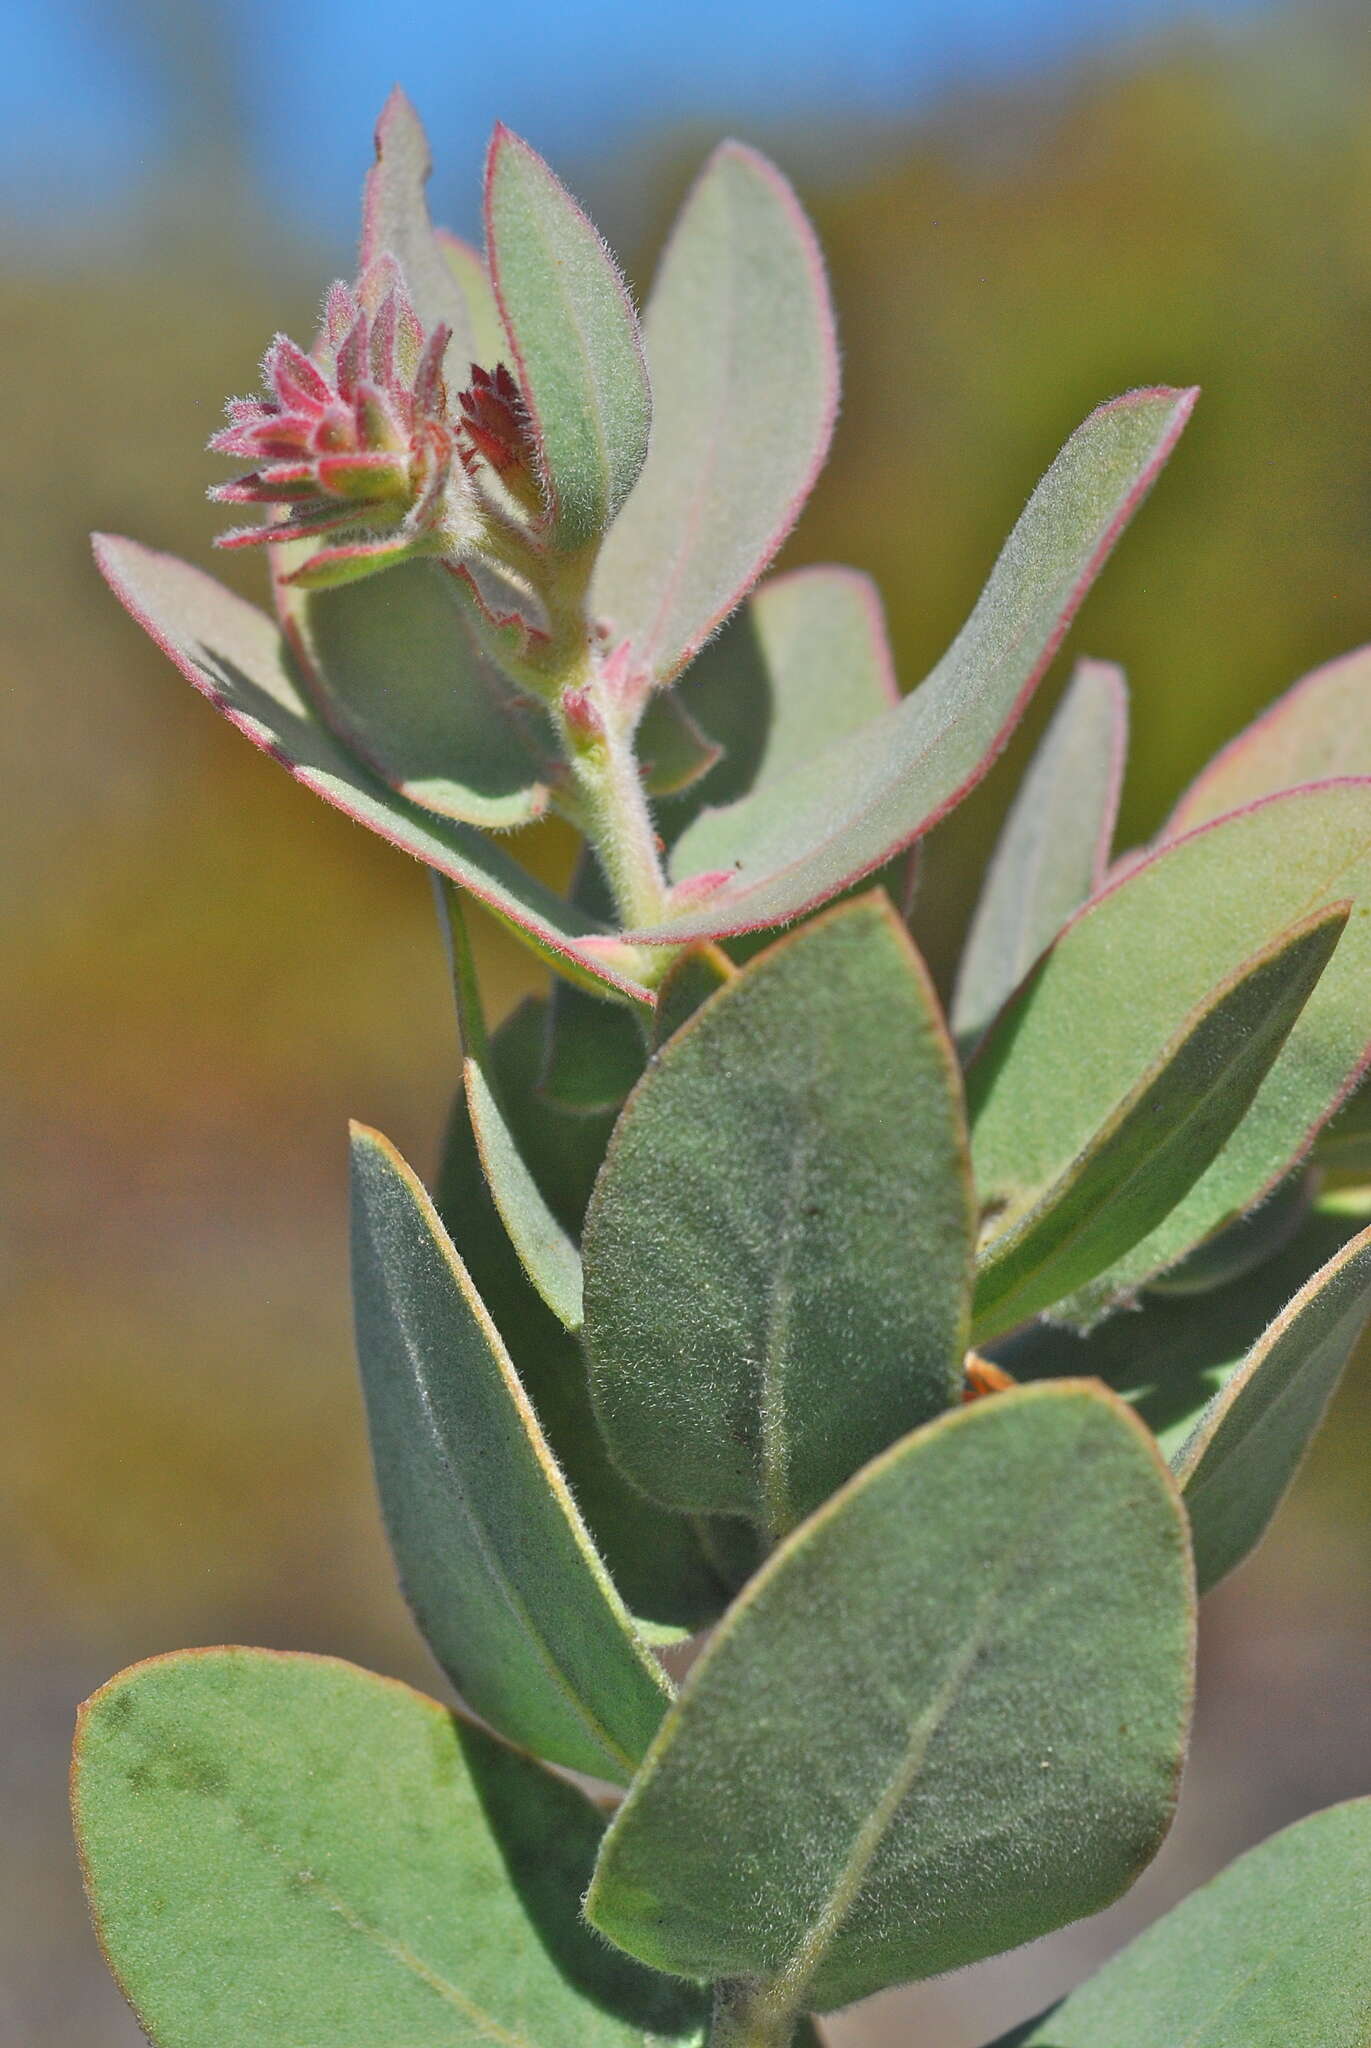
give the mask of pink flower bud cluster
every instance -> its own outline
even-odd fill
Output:
[[[470,535],[475,510],[456,424],[450,419],[442,366],[450,331],[441,324],[426,336],[392,258],[383,257],[365,271],[355,291],[335,282],[326,298],[323,333],[310,355],[282,334],[275,337],[263,361],[264,397],[228,402],[229,425],[209,442],[212,450],[253,463],[251,472],[210,492],[218,502],[279,508],[275,520],[230,530],[218,542],[231,547],[339,536],[337,543],[320,548],[287,580],[313,584],[348,581],[416,553],[455,552]]]

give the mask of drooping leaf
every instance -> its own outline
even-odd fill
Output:
[[[1191,2048],[1363,2048],[1371,2034],[1371,1799],[1345,1803],[1304,1819],[1259,1845],[1173,1909],[1042,2019],[1005,2037],[996,2048]]]
[[[718,1617],[732,1582],[704,1548],[708,1530],[653,1503],[624,1480],[609,1459],[591,1409],[584,1357],[575,1338],[564,1330],[532,1289],[495,1211],[478,1157],[462,1090],[449,1119],[435,1201],[454,1244],[497,1325],[554,1454],[614,1583],[635,1616],[661,1627],[696,1629]],[[529,1103],[541,1038],[540,1005],[531,1003],[507,1019],[491,1040],[491,1059],[506,1102]],[[563,1124],[578,1130],[595,1121],[588,1118],[563,1118]]]
[[[1105,1389],[1078,1383],[1008,1392],[943,1417],[876,1459],[781,1546],[739,1598],[695,1666],[605,1839],[586,1907],[592,1924],[639,1958],[684,1974],[775,1978],[777,2002],[824,2011],[896,1982],[940,1973],[1023,1942],[1109,1903],[1152,1857],[1169,1823],[1190,1707],[1193,1637],[1191,1572],[1181,1503],[1144,1429]]]
[[[950,1020],[960,1045],[974,1043],[1041,953],[1079,907],[1102,885],[1107,870],[1121,788],[1127,736],[1127,694],[1121,670],[1103,662],[1081,661],[1035,755],[997,841],[961,960]]]
[[[972,1340],[982,1343],[1071,1295],[1128,1252],[1169,1214],[1214,1159],[1246,1112],[1323,973],[1347,925],[1350,906],[1341,903],[1300,922],[1206,993],[1166,1047],[1108,1114],[1061,1176],[1026,1208],[1002,1214],[978,1257]]]
[[[816,754],[762,792],[693,830],[689,851],[694,868],[731,877],[702,903],[683,910],[645,936],[665,940],[723,936],[786,920],[832,897],[930,829],[988,771],[1101,566],[1171,451],[1195,401],[1193,391],[1142,391],[1102,405],[1072,436],[1028,503],[963,631],[935,670],[911,696],[843,741]]]
[[[1135,1310],[1112,1315],[1084,1337],[1072,1330],[1039,1323],[993,1345],[994,1358],[1020,1380],[1095,1376],[1132,1403],[1157,1438],[1163,1453],[1173,1464],[1204,1412],[1316,1269],[1326,1264],[1367,1224],[1367,1214],[1334,1211],[1325,1199],[1259,1267],[1209,1291],[1180,1297],[1146,1291]]]
[[[1371,1310],[1371,1230],[1362,1230],[1314,1275],[1276,1319],[1215,1396],[1173,1462],[1192,1522],[1198,1584],[1204,1592],[1240,1562],[1260,1539],[1295,1474]]]
[[[540,1297],[569,1331],[580,1327],[583,1315],[581,1262],[577,1247],[551,1212],[517,1148],[499,1104],[480,1063],[468,1057],[464,1068],[466,1099],[480,1157],[491,1195],[520,1261]]]
[[[792,527],[826,454],[836,407],[838,372],[835,334],[821,256],[798,202],[779,172],[756,152],[730,141],[714,151],[675,224],[645,312],[644,332],[653,393],[653,439],[641,478],[604,544],[592,587],[592,604],[617,639],[631,642],[635,664],[662,682],[673,679],[761,575]]]
[[[1165,836],[1174,837],[1271,794],[1303,784],[1350,776],[1371,776],[1371,647],[1363,647],[1312,672],[1291,688],[1216,756],[1182,797],[1166,826]]]
[[[429,146],[417,112],[399,87],[391,92],[375,130],[376,162],[366,177],[359,268],[363,269],[389,253],[401,266],[412,303],[427,331],[443,322],[451,331],[449,358],[461,373],[476,353],[474,321],[460,275],[446,258],[430,221],[425,190],[431,167]]]
[[[691,821],[704,814],[700,829],[714,829],[719,814],[740,799],[756,798],[812,756],[865,727],[900,701],[879,596],[869,577],[845,568],[821,564],[772,578],[758,590],[716,641],[706,648],[681,684],[681,695],[695,718],[723,746],[724,758],[710,776],[690,793],[690,803],[662,808],[663,832],[673,845],[672,872],[686,875],[699,865],[691,851]]]
[[[353,1127],[353,1269],[357,1338],[378,1486],[404,1588],[430,1646],[466,1700],[503,1734],[555,1762],[620,1781],[631,1775],[670,1695],[659,1668],[639,1640],[594,1548],[500,1339],[432,1205],[403,1161],[377,1134]]]
[[[883,897],[867,897],[784,939],[725,984],[661,1050],[624,1108],[592,1198],[583,1240],[586,1327],[595,1407],[615,1462],[650,1496],[685,1511],[748,1515],[775,1534],[789,1528],[880,1447],[955,1399],[966,1330],[972,1221],[957,1070],[931,985],[907,935]]]
[[[551,539],[559,547],[572,550],[603,533],[632,489],[646,458],[653,405],[636,315],[612,257],[584,213],[537,153],[502,125],[496,125],[488,157],[485,200],[488,263],[509,346],[539,456]]]
[[[1355,908],[1338,949],[1246,1115],[1216,1159],[1165,1220],[1058,1313],[1084,1320],[1170,1266],[1213,1231],[1250,1208],[1297,1164],[1316,1131],[1358,1076],[1367,1054],[1366,990],[1371,967],[1371,780],[1289,792],[1165,846],[1104,891],[1073,923],[1001,1015],[967,1074],[978,1186],[984,1202],[1026,1207],[1065,1170],[1110,1108],[1158,1056],[1205,991],[1321,902],[1351,899]]]
[[[604,1823],[584,1794],[472,1724],[404,1686],[332,1659],[245,1649],[209,1649],[164,1656],[121,1673],[84,1705],[78,1722],[72,1780],[74,1814],[95,1925],[119,1982],[155,2048],[205,2048],[229,2041],[267,2048],[479,2048],[518,2041],[522,2048],[643,2048],[647,2040],[698,2041],[701,1995],[614,1956],[581,1925],[578,1909]]]
[[[541,707],[519,696],[479,645],[473,620],[453,578],[438,563],[419,561],[398,565],[382,576],[334,588],[295,591],[279,586],[286,630],[318,712],[345,745],[388,786],[426,810],[490,829],[510,828],[540,816],[548,806],[549,786],[562,773],[554,737]]]
[[[275,622],[190,565],[116,537],[98,536],[96,560],[115,595],[189,680],[242,732],[308,788],[394,844],[457,882],[553,959],[643,1000],[647,993],[633,972],[632,953],[614,944],[591,948],[583,943],[604,928],[532,877],[481,832],[421,811],[386,788],[344,750],[316,717],[294,681]]]

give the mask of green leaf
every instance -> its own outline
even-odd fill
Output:
[[[1351,782],[1286,793],[1168,844],[1110,885],[1072,924],[1000,1016],[967,1074],[978,1185],[983,1201],[1025,1207],[1062,1174],[1116,1102],[1154,1062],[1205,992],[1321,902],[1352,900],[1354,911],[1337,951],[1246,1115],[1223,1150],[1168,1217],[1059,1314],[1087,1319],[1176,1261],[1284,1179],[1362,1068],[1367,1052],[1366,990],[1371,967],[1371,781]]]
[[[383,576],[335,588],[299,592],[277,583],[285,628],[320,715],[348,748],[391,788],[426,810],[490,829],[507,829],[541,816],[549,801],[549,785],[561,772],[553,733],[540,706],[518,695],[480,646],[470,612],[452,576],[436,563],[418,561],[396,566]]]
[[[1337,1171],[1362,1174],[1371,1173],[1371,1088],[1364,1077],[1318,1136],[1314,1157],[1317,1162]]]
[[[625,1105],[592,1198],[583,1240],[586,1322],[593,1400],[613,1458],[652,1497],[686,1511],[747,1515],[776,1534],[790,1527],[880,1447],[956,1398],[966,1334],[972,1219],[957,1069],[930,983],[907,935],[883,897],[867,897],[779,942],[724,985],[662,1049]]]
[[[900,701],[879,596],[869,577],[845,568],[822,565],[771,578],[692,667],[680,690],[693,715],[724,747],[724,761],[692,794],[690,806],[663,807],[663,831],[673,844],[673,872],[685,875],[700,865],[692,851],[692,821],[700,817],[699,832],[715,833],[729,806],[767,790],[809,758],[869,724]]]
[[[1361,1231],[1305,1284],[1214,1397],[1174,1461],[1192,1524],[1199,1590],[1206,1591],[1247,1555],[1260,1539],[1295,1474],[1371,1310],[1371,1230]]]
[[[1363,647],[1308,674],[1221,751],[1183,795],[1166,827],[1166,837],[1174,837],[1271,794],[1303,784],[1351,776],[1371,776],[1371,647]]]
[[[677,795],[696,786],[719,761],[721,750],[693,718],[674,689],[658,690],[648,701],[636,731],[635,744],[645,788],[652,794],[661,797]]]
[[[737,970],[722,949],[712,944],[684,949],[676,958],[659,986],[653,1020],[653,1052],[658,1051],[716,991],[734,978]]]
[[[1194,402],[1194,392],[1144,391],[1099,407],[1068,442],[1030,500],[965,627],[936,669],[912,695],[835,746],[823,749],[706,829],[703,820],[691,836],[690,859],[700,871],[727,873],[730,878],[699,906],[691,905],[646,936],[664,940],[723,936],[787,920],[835,895],[931,828],[981,779],[998,753],[1122,529],[1143,499],[1178,438]],[[683,856],[675,871],[685,879]]]
[[[1255,1848],[1167,1914],[1041,2020],[1004,2038],[997,2048],[1228,2048],[1366,2048],[1371,2022],[1371,1800],[1354,1800],[1302,1820]]]
[[[612,257],[585,214],[535,151],[501,124],[496,124],[487,164],[485,211],[490,274],[540,461],[551,540],[559,548],[574,549],[603,533],[630,492],[647,457],[652,401],[636,315]]]
[[[391,91],[375,130],[376,163],[366,176],[359,267],[364,269],[387,253],[399,262],[412,303],[427,331],[444,322],[453,332],[448,355],[463,372],[477,350],[471,307],[458,274],[446,258],[429,216],[425,188],[431,169],[429,145],[417,112],[399,87]]]
[[[467,1104],[485,1176],[496,1207],[528,1277],[542,1299],[568,1331],[579,1329],[583,1318],[581,1261],[577,1247],[551,1212],[518,1150],[480,1063],[468,1057],[464,1067]]]
[[[1103,881],[1108,866],[1119,799],[1127,739],[1127,694],[1121,670],[1103,662],[1081,661],[1028,770],[998,838],[961,959],[950,1021],[961,1045],[974,1044],[1048,944]]]
[[[604,1823],[584,1794],[471,1724],[404,1686],[332,1659],[235,1648],[181,1652],[132,1667],[94,1694],[79,1714],[72,1777],[74,1814],[95,1925],[120,1985],[156,2048],[303,2048],[484,2048],[517,2041],[524,2048],[640,2048],[649,2040],[700,2040],[701,1996],[614,1956],[580,1925],[578,1909]]]
[[[386,788],[344,750],[320,722],[298,688],[274,622],[195,568],[126,539],[96,536],[96,561],[117,598],[191,682],[253,743],[280,763],[306,787],[405,851],[461,884],[525,938],[568,968],[648,1001],[628,950],[609,943],[586,945],[605,928],[532,877],[482,833],[424,812]]]
[[[703,1548],[709,1530],[650,1502],[623,1479],[609,1459],[591,1409],[585,1364],[578,1342],[564,1330],[532,1289],[493,1207],[476,1150],[463,1092],[459,1090],[448,1126],[435,1201],[454,1244],[497,1325],[558,1464],[618,1590],[635,1615],[663,1627],[697,1629],[717,1617],[727,1599],[728,1582]],[[532,1100],[525,1092],[538,1055],[541,1005],[530,1004],[512,1016],[492,1037],[491,1060],[506,1101]],[[593,1120],[565,1118],[561,1121],[575,1130]]]
[[[994,1359],[1021,1380],[1097,1376],[1135,1406],[1173,1465],[1203,1413],[1315,1270],[1335,1256],[1366,1224],[1367,1215],[1334,1213],[1324,1201],[1259,1267],[1209,1291],[1182,1297],[1146,1292],[1133,1312],[1114,1315],[1083,1336],[1067,1329],[1038,1323],[993,1346]]]
[[[1172,1040],[1088,1139],[1064,1173],[1026,1208],[1001,1215],[978,1258],[972,1340],[983,1343],[1069,1295],[1124,1255],[1166,1217],[1217,1155],[1248,1108],[1325,969],[1347,925],[1350,906],[1341,904],[1315,914],[1279,937],[1202,998]]]
[[[594,1548],[502,1342],[422,1187],[385,1139],[353,1126],[353,1265],[357,1339],[379,1491],[405,1591],[436,1657],[473,1708],[505,1735],[557,1763],[621,1781],[630,1776],[664,1709],[671,1688],[638,1638]]]
[[[685,666],[765,569],[792,527],[827,452],[836,408],[838,367],[832,314],[818,246],[792,190],[774,167],[754,151],[730,141],[712,154],[674,226],[644,317],[644,332],[653,390],[653,438],[640,480],[604,545],[592,587],[592,607],[633,650],[636,665],[667,682]]]
[[[1171,1819],[1192,1694],[1193,1604],[1184,1518],[1170,1477],[1133,1415],[1102,1388],[1074,1383],[1009,1392],[946,1415],[876,1459],[778,1549],[734,1605],[694,1668],[605,1839],[586,1907],[592,1924],[639,1958],[684,1975],[772,1978],[777,2005],[826,2010],[906,1979],[931,1976],[1017,1945],[1109,1903],[1152,1857]]]
[[[1147,1282],[1149,1292],[1169,1296],[1184,1296],[1208,1292],[1263,1266],[1290,1242],[1309,1214],[1319,1181],[1311,1169],[1297,1169],[1257,1206],[1199,1243],[1183,1260]]]
[[[463,297],[470,328],[470,360],[492,371],[503,358],[506,344],[504,330],[484,257],[473,245],[440,226],[433,231],[439,250]]]
[[[560,979],[553,984],[547,1004],[544,1051],[540,1065],[528,1083],[554,1114],[563,1110],[595,1118],[599,1144],[574,1217],[578,1233],[589,1189],[607,1142],[609,1122],[600,1133],[600,1119],[613,1117],[642,1071],[647,1053],[646,1035],[651,1019],[642,1011]],[[592,917],[613,921],[612,895],[594,854],[586,847],[579,858],[570,893],[572,902]],[[587,1149],[573,1140],[571,1148],[579,1154]]]

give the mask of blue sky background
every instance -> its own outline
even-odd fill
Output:
[[[0,167],[7,220],[21,228],[87,230],[134,201],[172,154],[192,149],[211,175],[226,162],[226,141],[241,136],[251,175],[302,233],[349,239],[372,120],[390,82],[405,82],[442,149],[437,195],[453,225],[471,231],[469,200],[484,138],[497,114],[562,162],[582,165],[667,122],[767,132],[783,124],[888,128],[952,87],[1009,78],[1184,22],[1217,26],[1255,12],[1257,0],[965,0],[849,0],[845,7],[808,0],[568,0],[140,0],[5,0],[0,23]]]

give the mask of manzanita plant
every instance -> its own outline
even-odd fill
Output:
[[[1357,1085],[1371,1053],[1371,651],[1309,676],[1199,777],[1154,846],[1113,856],[1126,704],[1117,670],[1081,662],[1001,830],[946,1018],[908,930],[911,850],[988,769],[1187,419],[1193,392],[1143,389],[1101,406],[1066,444],[1017,523],[966,626],[928,679],[900,695],[870,583],[841,567],[763,577],[826,455],[838,388],[833,324],[816,243],[784,179],[749,148],[722,145],[684,203],[642,320],[587,217],[525,142],[497,129],[487,162],[485,258],[428,222],[423,132],[399,94],[381,117],[355,284],[331,287],[313,344],[271,343],[260,397],[234,402],[215,444],[242,472],[215,495],[257,515],[223,544],[259,547],[272,574],[272,616],[132,541],[97,543],[112,589],[198,688],[305,784],[425,863],[437,880],[454,970],[465,1066],[433,1191],[370,1129],[352,1132],[356,1330],[379,1489],[401,1580],[458,1709],[336,1661],[231,1647],[161,1657],[116,1677],[82,1709],[73,1771],[76,1820],[96,1924],[118,1979],[158,2048],[613,2048],[636,2041],[769,2048],[818,2039],[814,2015],[1014,1947],[1114,1900],[1153,1856],[1172,1818],[1191,1709],[1196,1601],[1261,1538],[1371,1307],[1371,1097]],[[1371,1800],[1316,1815],[1255,1850],[1011,2041],[1031,2048],[1363,2048],[1371,2038]],[[463,915],[469,896],[527,941],[551,971],[548,989],[487,1033]],[[561,897],[493,835],[550,815],[580,829],[588,856]]]

